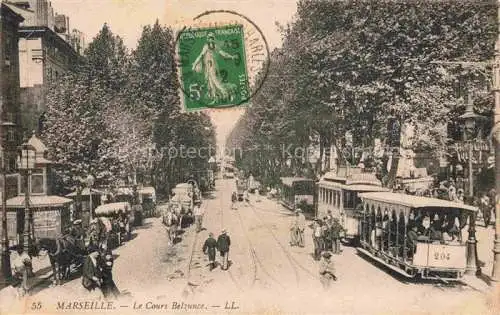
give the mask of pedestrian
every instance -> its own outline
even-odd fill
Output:
[[[28,279],[30,272],[31,274],[32,262],[30,256],[24,250],[23,245],[18,245],[16,249],[18,254],[14,257],[13,264],[13,279],[12,286],[17,288],[18,297],[22,297],[28,294],[29,289],[28,286]]]
[[[250,203],[249,195],[248,190],[245,190],[244,192],[244,196],[245,206],[248,206]]]
[[[331,232],[332,230],[332,237],[333,253],[335,254],[339,254],[342,252],[341,247],[340,241],[341,235],[344,230],[342,226],[337,218],[335,218],[334,217]]]
[[[89,249],[89,253],[85,259],[82,271],[82,284],[84,288],[88,290],[88,292],[97,297],[100,297],[102,293],[101,289],[102,281],[102,274],[100,269],[98,265],[99,251],[99,247],[93,246]]]
[[[337,280],[337,278],[335,274],[335,270],[333,261],[331,259],[331,253],[327,251],[325,251],[322,255],[322,259],[320,263],[319,273],[320,275],[320,281],[322,284],[324,289],[327,290],[330,288],[333,281]]]
[[[296,211],[295,216],[292,218],[290,226],[290,246],[294,246],[298,245],[298,218],[299,214],[298,211]]]
[[[209,267],[211,272],[215,267],[215,261],[217,245],[218,245],[216,239],[215,241],[214,236],[212,232],[210,232],[208,237],[205,242],[203,246],[203,250],[204,254],[208,255],[210,267]]]
[[[112,273],[112,269],[114,264],[114,259],[112,253],[112,251],[108,248],[106,244],[102,244],[100,253],[97,260],[99,268],[101,272],[102,278],[101,290],[105,298],[116,298],[121,294],[117,287],[113,279]]]
[[[324,249],[326,251],[330,251],[330,253],[333,249],[333,244],[334,240],[333,235],[333,221],[326,219],[325,222],[323,229]]]
[[[490,223],[491,219],[491,204],[490,199],[487,195],[486,193],[482,193],[480,200],[480,204],[479,207],[482,213],[485,226],[486,227],[488,227]]]
[[[457,190],[457,193],[454,201],[458,203],[464,204],[464,190],[460,188],[460,189]]]
[[[238,197],[236,192],[233,192],[231,198],[232,205],[231,209],[237,209],[237,205]]]
[[[314,254],[314,258],[315,260],[319,260],[322,247],[323,247],[322,242],[322,225],[320,220],[316,219],[312,226],[313,230],[313,234]]]
[[[201,202],[197,202],[195,205],[195,207],[193,213],[195,218],[196,226],[196,232],[199,233],[202,229],[202,225],[204,213],[204,209],[201,206]]]
[[[227,231],[224,229],[217,239],[217,247],[220,253],[222,261],[222,264],[221,269],[223,270],[227,270],[228,268],[228,262],[229,249],[231,244],[230,242],[230,238],[227,234]]]
[[[333,211],[329,210],[327,212],[326,218],[326,222],[331,222],[333,221],[333,217],[332,212]]]
[[[331,243],[330,240],[329,231],[329,227],[327,218],[326,215],[323,219],[322,223],[321,232],[322,246],[321,251],[327,251]]]
[[[297,210],[298,214],[297,219],[297,224],[298,228],[297,233],[297,240],[298,246],[303,247],[304,247],[304,233],[306,225],[306,219],[303,213],[302,209],[298,208]]]

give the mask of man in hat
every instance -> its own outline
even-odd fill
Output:
[[[101,245],[99,255],[97,259],[97,263],[98,267],[101,272],[101,289],[103,294],[105,298],[116,298],[121,294],[117,287],[113,279],[112,272],[114,261],[113,255],[111,250],[105,243]]]
[[[320,281],[326,290],[330,288],[333,281],[337,279],[335,275],[335,269],[333,261],[331,259],[332,254],[328,251],[326,251],[322,253],[322,258],[320,264],[319,271],[320,277]]]
[[[212,271],[215,267],[215,261],[217,245],[217,241],[214,238],[214,236],[212,232],[210,232],[208,237],[203,246],[203,252],[208,255],[210,267],[210,271]]]
[[[18,294],[19,297],[23,297],[27,294],[29,289],[28,286],[28,276],[31,270],[32,262],[30,257],[24,250],[22,244],[17,246],[16,251],[17,249],[17,255],[14,256],[13,265],[13,279],[12,286],[17,288]]]
[[[322,224],[321,220],[317,219],[316,219],[312,225],[313,233],[312,238],[313,236],[314,252],[314,257],[315,261],[320,259],[320,254],[323,247],[322,238]]]
[[[86,289],[91,293],[100,295],[99,290],[101,286],[102,282],[102,276],[101,271],[98,264],[99,255],[99,248],[96,246],[91,246],[89,249],[89,253],[85,259],[82,271],[82,286]]]
[[[291,221],[290,228],[290,246],[294,246],[298,245],[298,239],[297,241],[298,235],[298,215],[299,215],[298,211],[296,211],[294,216]]]
[[[304,233],[306,225],[306,219],[303,213],[302,209],[298,208],[297,211],[298,215],[297,216],[297,229],[298,227],[297,234],[297,240],[298,246],[303,247],[304,247]]]
[[[204,212],[204,210],[201,206],[201,202],[197,202],[195,205],[195,207],[193,213],[195,218],[196,226],[196,232],[199,233],[202,229],[202,224]]]
[[[227,234],[227,231],[224,229],[217,239],[217,247],[220,253],[222,260],[222,264],[221,269],[223,270],[227,270],[228,268],[228,257],[230,245],[230,238]]]

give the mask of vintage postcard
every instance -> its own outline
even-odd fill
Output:
[[[493,0],[361,0],[0,0],[0,136],[1,206],[0,314],[498,314],[500,310],[500,2]]]

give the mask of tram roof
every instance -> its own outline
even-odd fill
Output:
[[[456,208],[476,212],[479,210],[476,207],[463,204],[440,199],[434,198],[425,197],[409,195],[401,193],[385,192],[368,192],[358,195],[362,198],[393,204],[397,204],[407,206],[413,208],[433,207],[440,208]]]
[[[290,186],[295,182],[305,181],[314,182],[314,180],[302,177],[282,177],[281,180],[284,185],[286,185]]]
[[[358,184],[345,184],[328,181],[320,181],[320,187],[331,188],[339,188],[345,190],[353,191],[366,192],[388,192],[391,191],[387,188],[380,185]]]

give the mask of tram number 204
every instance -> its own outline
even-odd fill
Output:
[[[450,260],[450,253],[440,252],[434,252],[434,259],[437,260]]]

